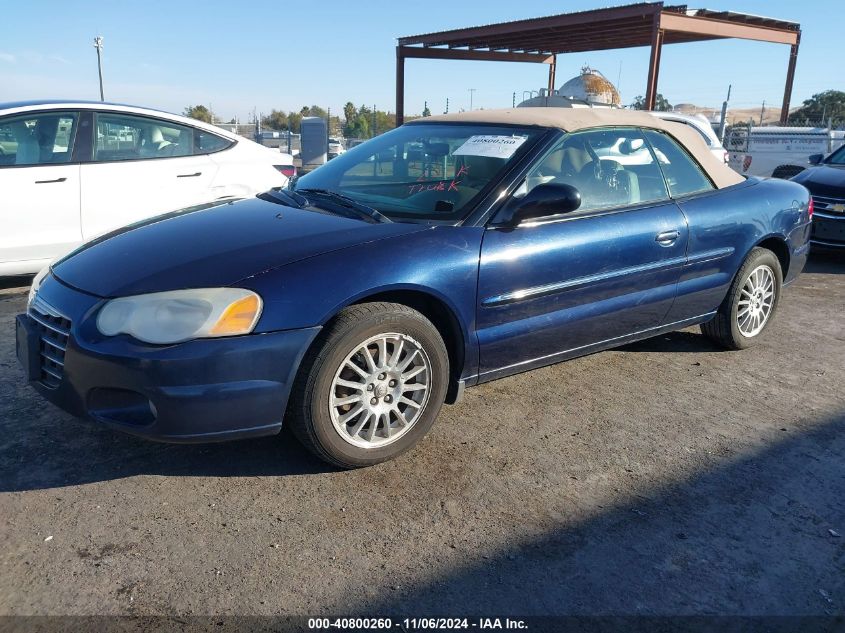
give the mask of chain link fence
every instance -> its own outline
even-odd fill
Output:
[[[750,121],[730,126],[725,131],[724,146],[729,155],[729,165],[738,172],[744,175],[783,178],[791,178],[805,169],[811,164],[811,157],[829,154],[845,144],[845,128],[834,128],[833,121],[810,123],[806,125],[776,126],[759,126]]]

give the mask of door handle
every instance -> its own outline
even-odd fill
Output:
[[[35,181],[35,184],[42,184],[57,183],[64,182],[68,179],[66,177],[62,177],[60,178],[49,180],[43,180]]]
[[[196,177],[200,176],[202,172],[194,172],[196,173],[188,174],[181,174],[177,175],[177,178],[183,178]]]
[[[672,230],[670,231],[665,231],[658,234],[655,238],[657,243],[663,246],[669,246],[673,244],[680,236],[680,231],[676,230]]]

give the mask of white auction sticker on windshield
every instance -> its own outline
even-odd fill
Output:
[[[514,153],[525,141],[527,137],[519,136],[489,135],[477,135],[469,138],[457,149],[453,153],[453,155],[464,155],[509,159]]]

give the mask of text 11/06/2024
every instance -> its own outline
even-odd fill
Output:
[[[524,630],[529,628],[524,620],[507,618],[405,618],[396,620],[389,618],[308,618],[308,630],[388,630],[396,628],[404,631],[421,630],[433,631],[446,630]]]

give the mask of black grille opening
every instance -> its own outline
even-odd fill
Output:
[[[40,335],[40,382],[50,388],[55,388],[60,384],[63,377],[65,353],[68,341],[71,325],[71,321],[37,297],[30,306],[28,312],[29,316],[36,322]]]
[[[839,205],[845,205],[845,198],[814,195],[812,195],[815,208],[816,211],[829,212],[835,212],[832,207],[837,206],[837,212],[840,207]]]

